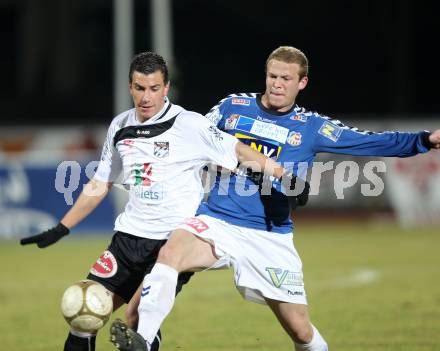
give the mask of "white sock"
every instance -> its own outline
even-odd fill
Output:
[[[138,308],[139,316],[138,331],[148,343],[152,344],[163,321],[170,312],[174,304],[178,273],[174,268],[160,263],[156,263],[153,268],[150,274],[146,275],[143,282],[143,286],[140,303]]]
[[[328,351],[328,346],[327,344],[317,329],[312,325],[313,330],[313,334],[312,339],[309,343],[305,344],[303,344],[295,343],[295,350],[298,351]]]

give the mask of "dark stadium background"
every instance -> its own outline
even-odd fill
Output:
[[[270,51],[280,45],[292,45],[301,48],[309,57],[311,66],[309,87],[300,95],[298,102],[308,108],[332,115],[368,115],[374,113],[390,118],[434,118],[440,112],[438,51],[439,39],[438,2],[409,0],[389,1],[315,1],[209,0],[174,0],[173,5],[173,20],[174,50],[176,69],[171,78],[178,93],[174,102],[204,114],[220,98],[230,93],[262,90],[264,85],[264,62]],[[113,116],[112,59],[112,1],[108,0],[0,0],[0,34],[2,50],[0,57],[1,93],[1,125],[24,125],[108,123]],[[135,52],[151,49],[150,5],[148,0],[138,0],[134,2],[135,18]],[[30,23],[34,30],[24,31],[24,23]]]

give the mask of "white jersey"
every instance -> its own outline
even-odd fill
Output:
[[[219,130],[203,116],[172,104],[166,99],[164,107],[159,113],[143,123],[137,121],[135,109],[128,110],[115,117],[110,126],[103,149],[100,163],[93,178],[105,182],[115,182],[122,171],[122,183],[129,192],[129,199],[124,211],[115,220],[115,230],[146,238],[164,239],[188,217],[193,216],[202,198],[203,192],[200,176],[200,169],[210,162],[229,169],[234,169],[238,163],[235,148],[237,139]]]

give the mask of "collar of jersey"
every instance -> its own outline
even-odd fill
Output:
[[[172,104],[169,100],[168,97],[165,97],[165,102],[163,107],[158,113],[142,123],[138,121],[136,116],[135,115],[136,120],[139,124],[140,125],[147,125],[159,123],[166,121],[174,117],[178,114],[183,110],[183,108],[177,105]]]
[[[266,114],[274,116],[284,116],[290,114],[295,111],[296,112],[300,111],[300,107],[296,104],[293,105],[289,110],[284,112],[280,112],[266,108],[262,103],[261,100],[263,94],[260,93],[256,95],[256,100],[258,107],[266,113]]]

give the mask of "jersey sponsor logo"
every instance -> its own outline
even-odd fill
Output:
[[[293,146],[297,146],[301,144],[302,140],[302,134],[298,132],[292,131],[291,131],[288,136],[287,139],[287,143]]]
[[[152,180],[153,172],[153,168],[152,164],[148,163],[142,164],[136,164],[133,170],[134,176],[134,185],[133,190],[136,197],[142,200],[148,200],[145,202],[155,202],[159,201],[163,199],[163,189],[161,183],[156,183]]]
[[[154,142],[154,156],[155,156],[159,158],[164,158],[169,156],[169,142]]]
[[[306,122],[307,120],[307,116],[301,115],[294,115],[290,117],[290,119],[295,121]]]
[[[271,141],[265,141],[259,140],[253,137],[238,133],[235,133],[235,137],[239,139],[239,140],[253,149],[263,154],[267,157],[277,159],[282,149],[282,147],[278,145],[278,143]]]
[[[209,227],[205,222],[204,222],[198,218],[194,217],[190,217],[192,218],[186,218],[184,221],[185,224],[192,228],[198,233],[200,233],[210,228]]]
[[[256,120],[252,118],[240,115],[239,119],[236,125],[235,129],[253,134],[257,136],[263,137],[267,139],[272,139],[281,143],[285,143],[288,135],[289,129],[281,126]]]
[[[294,272],[287,270],[283,270],[279,268],[266,267],[265,271],[267,271],[272,282],[275,287],[279,288],[285,285],[298,286],[304,286],[303,279],[303,274],[300,272]]]
[[[225,124],[225,130],[229,130],[234,129],[238,120],[240,116],[237,114],[232,114],[226,119]]]
[[[250,101],[249,99],[237,98],[232,98],[231,103],[233,105],[241,105],[248,106],[250,105]]]
[[[335,142],[338,140],[343,130],[343,129],[327,121],[323,123],[323,124],[319,130],[318,133],[331,140]]]
[[[158,201],[163,199],[163,193],[162,189],[159,184],[156,184],[152,186],[134,186],[134,193],[136,197],[142,200],[152,200],[152,202]]]
[[[106,250],[97,260],[90,270],[90,273],[96,276],[103,278],[109,278],[115,275],[117,271],[118,267],[116,259],[110,251]]]
[[[135,181],[134,185],[139,185],[150,186],[152,182],[151,177],[153,173],[153,168],[151,164],[149,163],[146,163],[142,164],[136,164],[134,169],[133,169]]]

